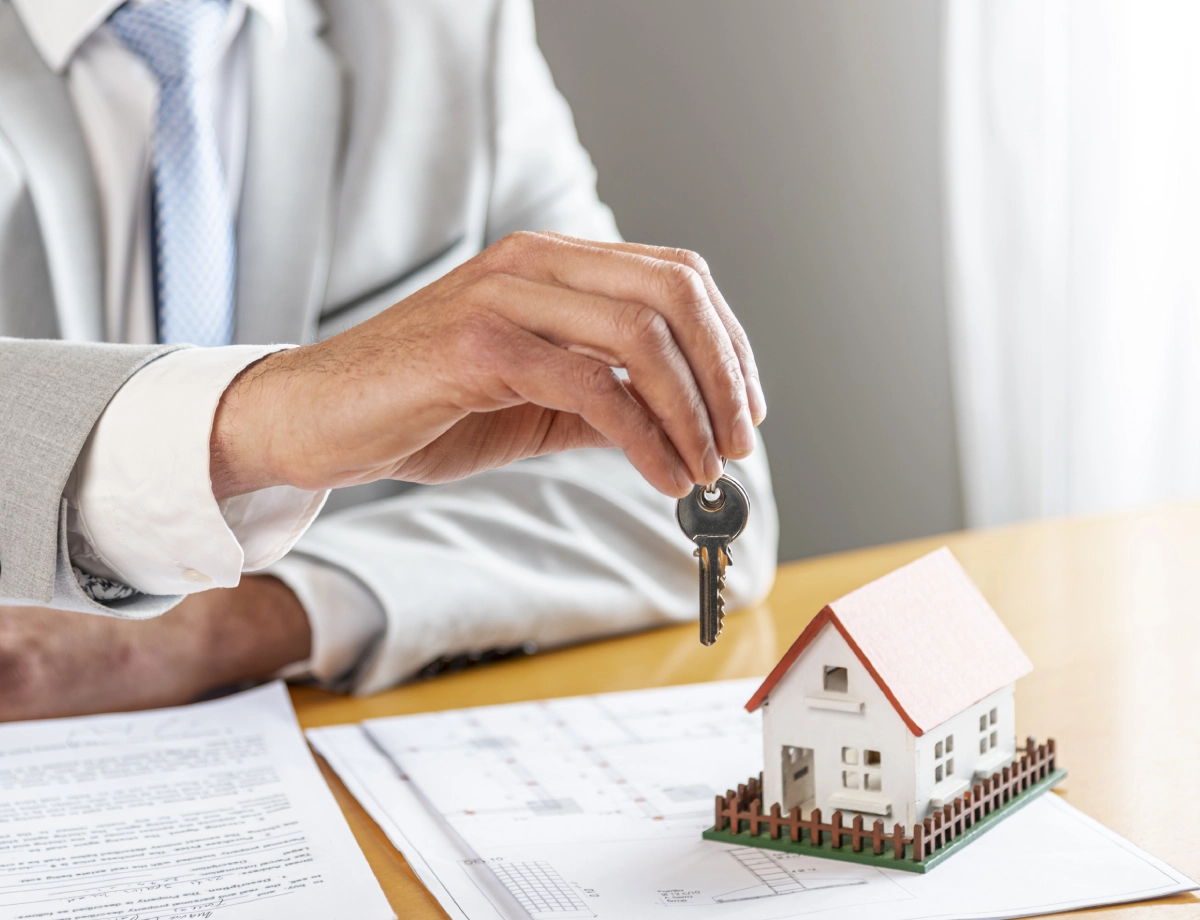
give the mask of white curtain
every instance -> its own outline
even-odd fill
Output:
[[[1149,0],[946,0],[944,143],[947,213],[947,271],[955,393],[968,524],[979,526],[1038,516],[1118,510],[1200,493],[1200,2]]]

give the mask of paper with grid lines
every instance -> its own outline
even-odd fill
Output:
[[[700,839],[700,831],[711,823],[712,796],[733,778],[756,772],[762,756],[758,719],[741,708],[757,681],[730,682],[408,716],[309,732],[309,737],[410,861],[419,876],[455,920],[594,917],[600,920],[638,920],[678,913],[686,917],[756,920],[814,915],[834,909],[839,920],[903,920],[1016,917],[1161,896],[1194,889],[1191,881],[1051,795],[1032,803],[926,876],[759,849],[733,847]]]

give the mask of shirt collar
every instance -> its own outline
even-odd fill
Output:
[[[12,0],[13,5],[33,43],[48,66],[56,72],[63,72],[78,49],[107,19],[122,4],[124,0]],[[286,28],[286,0],[242,0],[247,7],[262,15],[277,33]]]

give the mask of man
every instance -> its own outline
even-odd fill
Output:
[[[761,599],[773,578],[776,524],[767,468],[753,429],[767,411],[749,344],[701,260],[691,253],[621,243],[610,213],[595,197],[594,172],[537,48],[528,0],[150,0],[14,0],[0,3],[0,336],[0,604],[0,718],[23,718],[177,703],[226,684],[282,673],[366,693],[394,684],[438,658],[534,643],[546,647],[696,616],[695,559],[673,519],[674,498],[717,475],[723,455],[750,492],[753,510],[727,590],[734,606]],[[328,489],[347,486],[315,524]],[[400,495],[391,480],[431,484]]]

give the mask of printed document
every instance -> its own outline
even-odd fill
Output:
[[[229,697],[167,710],[0,725],[0,920],[164,920],[168,918],[214,918],[218,920],[260,920],[265,917],[361,920],[391,920],[394,916],[306,746],[282,682]]]
[[[840,920],[926,920],[930,918],[1008,918],[1165,896],[1197,888],[1193,882],[1052,795],[1042,796],[926,875],[701,840],[700,831],[711,824],[714,794],[761,769],[760,721],[741,707],[758,682],[734,681],[373,720],[363,726],[314,730],[308,736],[403,853],[450,916],[467,920],[581,918],[638,920],[679,915],[700,920],[748,920],[837,915]]]

